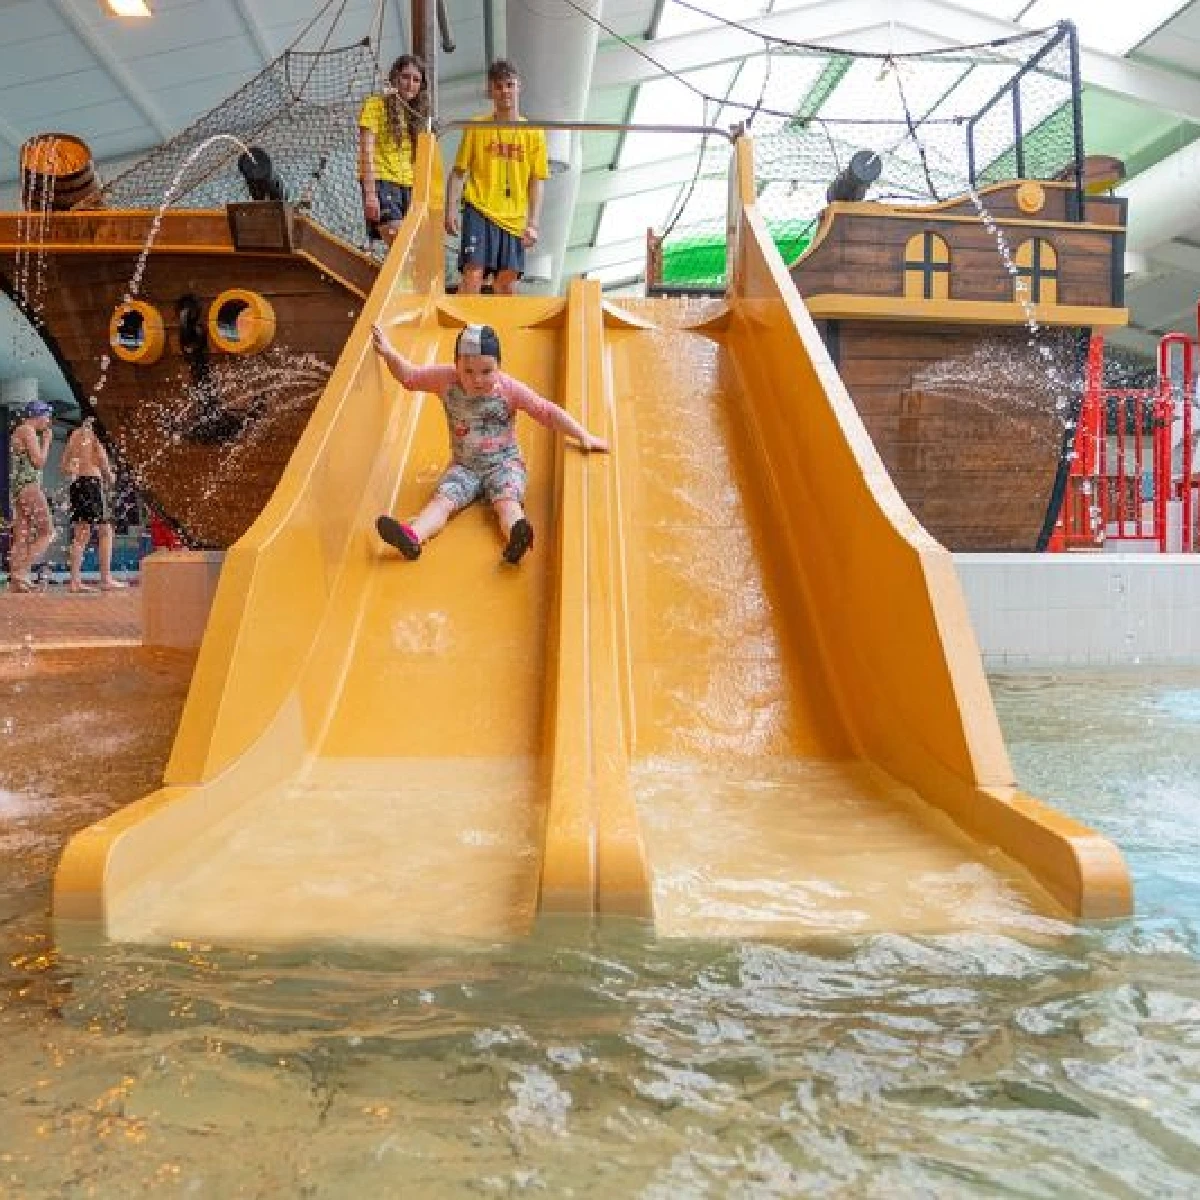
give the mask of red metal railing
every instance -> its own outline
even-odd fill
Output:
[[[1192,449],[1195,393],[1195,342],[1184,333],[1167,334],[1160,342],[1157,387],[1149,389],[1110,388],[1103,385],[1103,339],[1093,335],[1089,350],[1084,392],[1059,522],[1049,546],[1051,550],[1096,549],[1108,542],[1151,543],[1158,550],[1196,551],[1199,504]],[[1172,452],[1177,433],[1181,435],[1181,461],[1175,465]],[[1172,528],[1172,501],[1178,502],[1178,536]]]

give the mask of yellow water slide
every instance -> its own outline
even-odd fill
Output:
[[[1016,791],[952,562],[899,500],[752,205],[749,144],[741,142],[732,283],[726,302],[602,301],[598,285],[575,280],[564,298],[453,298],[441,294],[441,170],[434,143],[422,139],[415,204],[272,502],[228,556],[162,790],[81,833],[68,845],[55,880],[55,913],[64,931],[98,924],[115,940],[272,944],[510,938],[528,932],[539,912],[651,918],[666,936],[805,935],[887,929],[1028,928],[1046,916],[1114,917],[1130,910],[1128,874],[1109,842]],[[463,322],[485,320],[500,331],[506,370],[560,401],[612,444],[612,454],[585,456],[529,421],[522,429],[537,545],[518,570],[501,566],[494,519],[480,508],[462,515],[411,565],[377,542],[374,516],[417,508],[445,463],[446,430],[437,400],[408,394],[386,375],[368,343],[375,318],[410,359],[445,362]]]

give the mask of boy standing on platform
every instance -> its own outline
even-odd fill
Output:
[[[462,275],[460,293],[479,294],[485,273],[493,274],[496,294],[512,294],[524,270],[526,249],[536,244],[543,196],[543,182],[549,175],[545,131],[528,127],[519,113],[520,78],[513,64],[499,59],[488,68],[488,90],[494,112],[477,120],[514,123],[510,128],[465,129],[449,182],[446,213],[446,232],[460,233],[459,204],[462,200],[459,266]]]

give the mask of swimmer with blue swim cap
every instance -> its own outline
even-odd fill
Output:
[[[9,560],[9,592],[24,593],[36,590],[30,574],[33,565],[45,552],[53,537],[54,526],[42,484],[42,473],[47,461],[53,437],[51,425],[52,406],[43,400],[33,399],[21,408],[22,419],[11,434],[9,485],[12,514]]]

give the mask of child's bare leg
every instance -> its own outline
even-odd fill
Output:
[[[26,573],[29,567],[28,549],[32,541],[32,533],[28,516],[22,503],[19,499],[14,507],[9,556],[9,566],[10,586],[18,590],[24,585]]]
[[[505,537],[506,544],[502,556],[504,561],[515,566],[533,545],[534,537],[532,526],[526,517],[522,506],[519,502],[509,499],[498,499],[493,503],[501,529]]]
[[[441,531],[456,508],[450,499],[439,493],[434,496],[410,523],[405,524],[386,514],[376,519],[376,530],[383,541],[397,549],[406,560],[413,561],[419,557],[424,543]]]
[[[434,496],[417,515],[409,522],[409,526],[424,543],[435,536],[443,529],[454,512],[454,506],[448,499],[439,494]]]
[[[459,290],[459,294],[480,294],[482,289],[483,273],[483,267],[469,264],[462,269]]]
[[[73,528],[73,536],[69,551],[69,592],[79,592],[83,590],[81,574],[82,562],[91,534],[91,526],[85,523],[76,523]]]
[[[517,278],[517,274],[509,270],[504,270],[497,273],[493,286],[493,293],[499,295],[510,295],[515,294]]]
[[[507,540],[515,523],[526,515],[520,502],[509,499],[499,499],[494,502],[494,507],[502,533]]]

